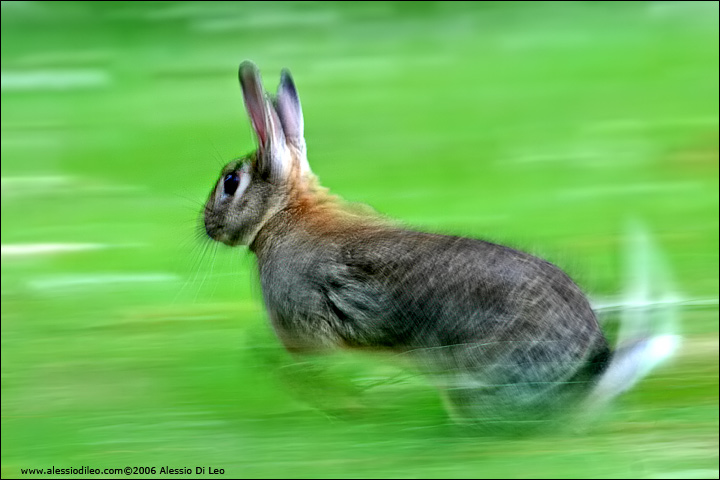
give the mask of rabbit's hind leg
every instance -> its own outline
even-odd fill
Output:
[[[468,374],[449,374],[441,388],[441,394],[451,419],[459,425],[469,427],[481,433],[495,435],[521,435],[535,432],[549,425],[550,413],[543,402],[532,400],[522,384],[506,384],[502,385],[487,383],[473,378]]]

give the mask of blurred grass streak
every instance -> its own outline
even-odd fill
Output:
[[[2,2],[2,477],[17,477],[21,467],[221,466],[232,477],[718,477],[718,5],[713,2],[432,3]],[[488,238],[538,253],[564,267],[595,297],[621,297],[623,226],[630,217],[642,220],[667,258],[678,290],[699,307],[681,309],[685,343],[677,359],[640,384],[591,433],[511,440],[480,438],[448,424],[437,393],[422,379],[384,359],[346,354],[313,361],[328,367],[323,396],[306,402],[302,390],[316,370],[291,362],[267,328],[251,256],[197,239],[199,209],[223,162],[254,148],[235,75],[238,62],[248,57],[262,67],[268,87],[276,83],[281,66],[292,68],[303,101],[311,164],[328,188],[418,228]]]

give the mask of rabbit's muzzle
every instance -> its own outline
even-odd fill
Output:
[[[206,212],[204,222],[205,232],[211,239],[225,244],[231,246],[235,244],[232,240],[231,235],[227,232],[225,230],[223,225],[209,217]]]

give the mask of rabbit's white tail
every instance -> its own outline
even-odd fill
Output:
[[[672,356],[679,346],[678,311],[679,297],[671,280],[669,268],[647,232],[636,222],[630,226],[626,251],[625,300],[619,305],[607,305],[598,309],[621,309],[621,320],[616,349],[609,364],[592,389],[587,400],[588,412],[595,411],[608,403],[615,397],[632,387],[663,361]]]

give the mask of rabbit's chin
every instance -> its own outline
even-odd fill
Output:
[[[236,235],[232,235],[228,232],[220,231],[206,227],[206,232],[208,236],[211,240],[219,242],[229,246],[235,246],[243,244],[241,236]]]
[[[214,240],[222,243],[228,246],[234,247],[235,246],[244,245],[243,238],[237,236],[233,236],[227,233],[222,233],[214,237],[210,237]]]

